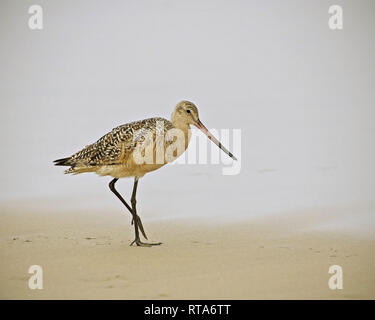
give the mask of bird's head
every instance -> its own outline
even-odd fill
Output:
[[[177,122],[187,125],[196,125],[196,124],[199,120],[199,116],[197,107],[191,102],[189,101],[180,101],[176,106],[173,112],[172,117],[172,122],[176,123]]]
[[[194,103],[187,101],[180,101],[176,106],[172,114],[172,123],[178,127],[183,126],[195,125],[199,129],[212,141],[221,149],[233,159],[237,160],[235,156],[230,152],[212,135],[199,119],[199,115],[198,110]]]

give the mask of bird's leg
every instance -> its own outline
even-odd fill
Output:
[[[147,246],[147,247],[155,245],[161,245],[161,243],[142,243],[139,237],[138,226],[144,236],[147,240],[140,217],[137,215],[136,206],[136,194],[138,183],[138,179],[139,178],[135,177],[132,194],[131,201],[133,212],[133,218],[135,229],[135,240],[130,244],[133,245],[134,243],[138,246]]]
[[[135,180],[133,188],[132,200],[131,201],[134,208],[134,209],[128,205],[128,204],[118,192],[115,188],[115,183],[117,182],[118,178],[114,178],[109,184],[110,189],[119,199],[126,207],[132,215],[132,221],[134,222],[135,230],[135,239],[131,244],[131,245],[135,243],[139,246],[146,246],[159,245],[162,243],[144,243],[140,241],[139,232],[138,228],[140,229],[144,237],[147,239],[147,237],[144,231],[142,223],[140,217],[137,215],[136,210],[136,203],[135,198],[138,181],[138,179]]]
[[[138,233],[138,239],[139,237],[138,230],[138,226],[141,231],[144,237],[147,239],[147,237],[144,231],[142,223],[139,217],[138,215],[137,217],[136,211],[134,212],[133,210],[118,192],[115,188],[115,183],[117,182],[118,178],[114,178],[109,184],[109,187],[110,189],[119,199],[126,207],[130,212],[132,215],[132,221],[138,221],[136,229],[135,227],[136,238]],[[133,191],[134,193],[134,189],[133,187]]]
[[[138,183],[138,179],[139,178],[135,177],[132,194],[131,198],[131,202],[133,214],[133,218],[131,223],[133,226],[133,222],[139,228],[142,234],[146,240],[148,239],[146,235],[140,218],[137,214],[136,207],[136,194]],[[135,222],[136,220],[136,224]]]

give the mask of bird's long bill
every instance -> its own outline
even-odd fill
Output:
[[[199,129],[213,142],[222,150],[233,159],[236,160],[238,159],[222,145],[208,130],[202,123],[199,119],[198,119],[195,125],[198,129]]]

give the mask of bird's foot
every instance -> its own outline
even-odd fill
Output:
[[[145,243],[143,242],[139,239],[135,239],[130,245],[131,247],[134,243],[135,244],[138,246],[144,247],[148,247],[160,245],[162,244],[161,242],[155,243]]]

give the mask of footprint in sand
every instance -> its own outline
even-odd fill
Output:
[[[32,242],[32,240],[28,239],[21,239],[20,237],[16,236],[15,236],[11,238],[11,242],[12,242],[20,240],[23,242],[30,243],[28,242]]]
[[[118,275],[103,277],[95,277],[85,278],[81,278],[80,281],[87,282],[103,282],[118,281],[127,282],[128,280],[127,278],[121,275],[117,274]]]
[[[190,242],[196,244],[210,245],[213,243],[207,242],[193,241]]]
[[[126,278],[120,275],[115,275],[114,277],[110,277],[105,280],[105,282],[111,282],[111,284],[106,285],[105,288],[112,289],[110,288],[120,287],[122,288],[129,287],[129,286],[128,282]]]
[[[111,245],[111,242],[95,242],[95,245]]]
[[[111,245],[110,239],[111,240],[112,240],[111,237],[105,236],[101,237],[97,237],[99,238],[93,237],[86,237],[83,239],[88,240],[99,240],[95,242],[95,245]]]

